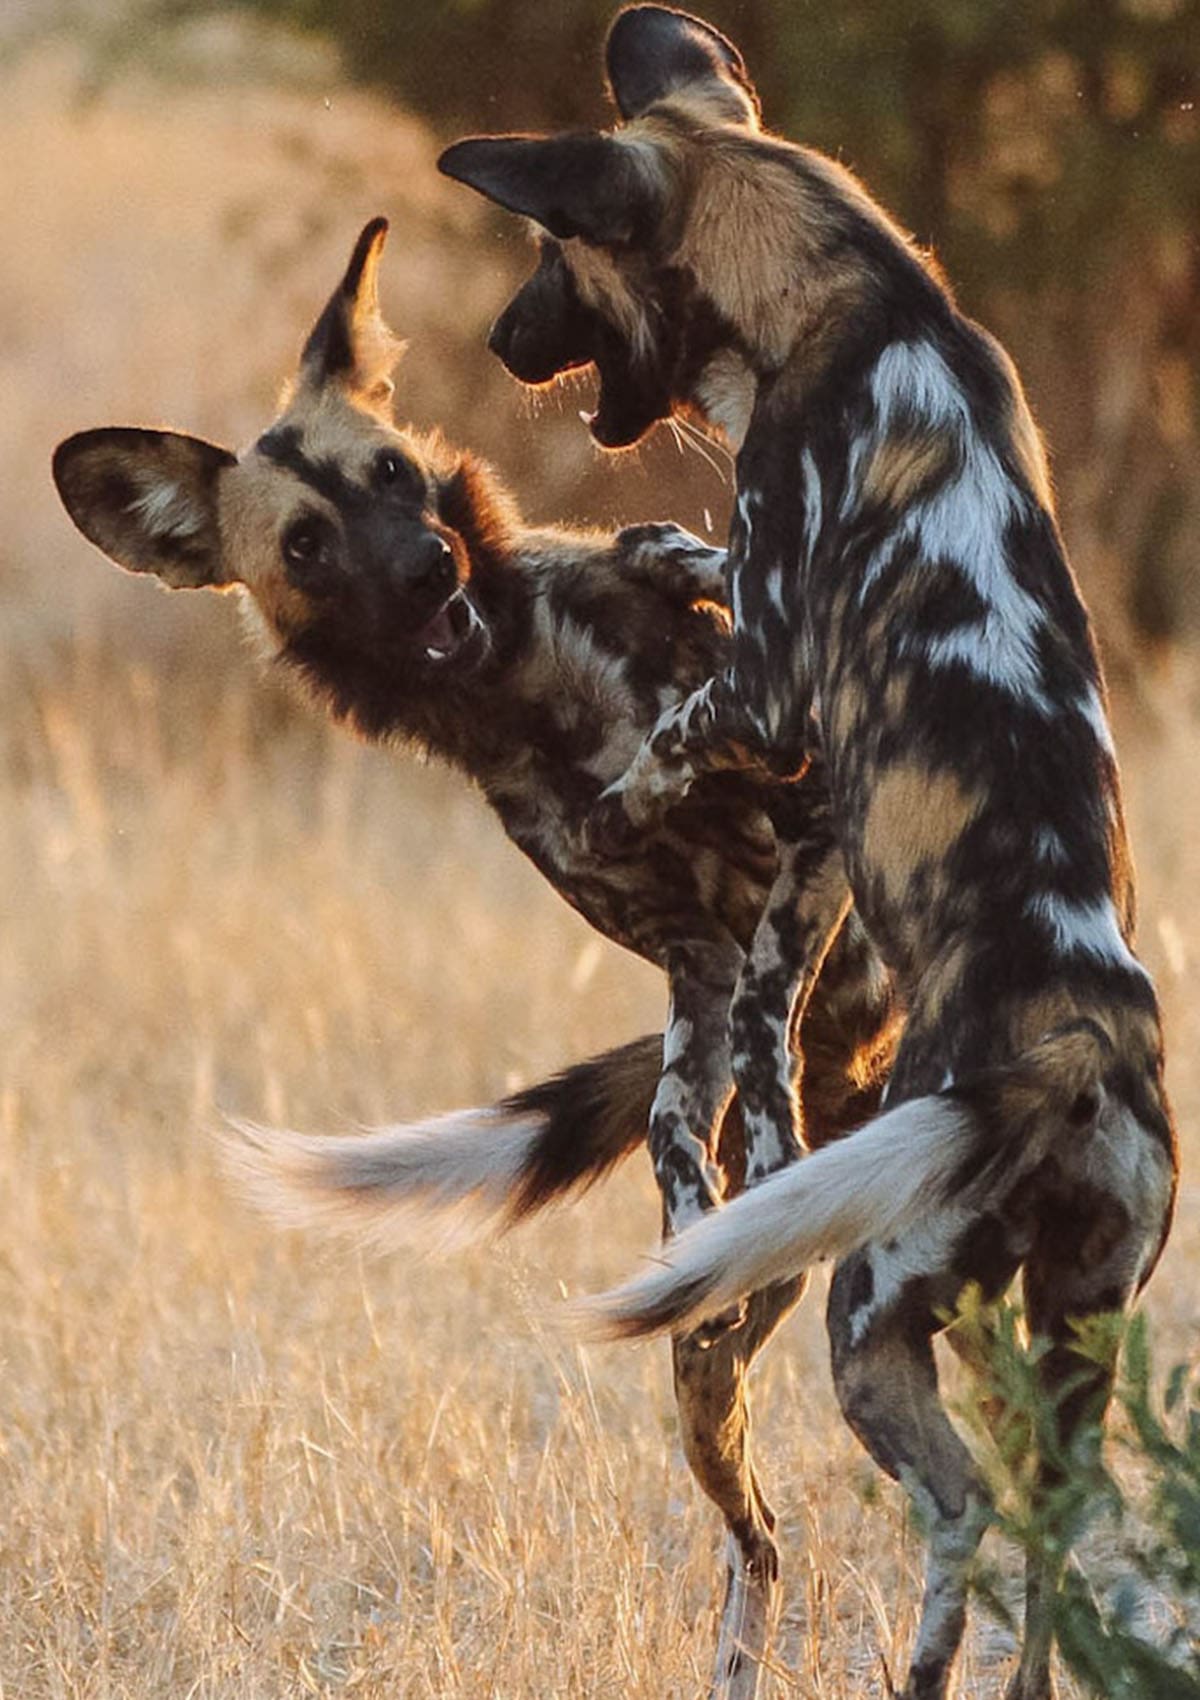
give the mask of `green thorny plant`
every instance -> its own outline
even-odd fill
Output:
[[[993,1494],[995,1528],[1030,1557],[1052,1562],[1067,1547],[1075,1549],[1056,1596],[1054,1630],[1061,1658],[1088,1691],[1107,1700],[1200,1700],[1200,1369],[1182,1362],[1171,1370],[1159,1394],[1145,1316],[1105,1315],[1076,1325],[1074,1346],[1080,1371],[1050,1397],[1038,1372],[1049,1342],[1028,1338],[1021,1309],[1009,1300],[989,1307],[973,1289],[962,1302],[953,1326],[982,1379],[958,1411],[980,1444],[976,1450]],[[1100,1421],[1083,1424],[1066,1446],[1059,1436],[1058,1407],[1095,1377],[1094,1366],[1119,1365],[1102,1448]],[[1012,1629],[1014,1621],[1006,1587],[992,1562],[978,1561],[972,1587],[986,1609]],[[1102,1550],[1104,1579],[1091,1575],[1081,1548]],[[1156,1621],[1153,1640],[1144,1631],[1149,1601]],[[1051,1480],[1039,1479],[1038,1458]]]

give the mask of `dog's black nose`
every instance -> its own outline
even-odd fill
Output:
[[[457,576],[453,553],[448,543],[438,533],[427,533],[414,548],[410,564],[410,582],[422,587],[430,585],[444,586],[447,591],[454,585]]]

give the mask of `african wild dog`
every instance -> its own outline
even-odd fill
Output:
[[[295,387],[278,420],[240,457],[187,436],[144,430],[95,430],[69,439],[55,454],[55,476],[66,507],[88,537],[121,564],[175,587],[238,587],[269,650],[314,699],[369,738],[416,743],[478,782],[510,836],[569,902],[606,935],[667,970],[672,1000],[666,1041],[646,1038],[491,1107],[354,1139],[308,1139],[253,1130],[235,1158],[255,1191],[283,1215],[395,1236],[398,1222],[459,1208],[502,1226],[586,1184],[648,1136],[670,1227],[739,1181],[737,1117],[717,1136],[732,1087],[724,1033],[727,1005],[778,863],[759,784],[736,775],[712,779],[635,855],[612,864],[580,848],[579,825],[605,785],[618,776],[663,708],[702,682],[728,655],[727,618],[708,600],[721,594],[723,555],[670,525],[636,527],[611,536],[526,528],[493,474],[470,456],[394,427],[389,374],[398,350],[378,311],[377,270],[387,225],[377,220],[363,232],[344,279],[307,342]],[[711,1344],[681,1337],[672,1344],[685,1451],[702,1487],[722,1511],[731,1533],[725,1644],[761,1644],[775,1575],[772,1518],[749,1459],[745,1376],[756,1350],[801,1291],[790,1281],[755,1300],[748,1327]],[[874,1110],[895,1040],[890,988],[860,930],[847,930],[805,1020],[804,1119],[818,1143],[855,1125]],[[788,804],[799,823],[810,803],[801,787]]]
[[[811,845],[793,895],[815,966],[853,898],[908,1007],[885,1115],[856,1135],[786,1169],[686,1231],[659,1266],[601,1305],[606,1327],[619,1335],[693,1323],[763,1282],[796,1273],[821,1254],[840,1255],[829,1304],[835,1380],[846,1417],[877,1461],[915,1495],[931,1536],[925,1600],[905,1697],[943,1696],[964,1625],[967,1569],[987,1517],[985,1487],[939,1400],[931,1340],[968,1280],[995,1295],[1022,1269],[1031,1326],[1050,1343],[1040,1365],[1068,1440],[1104,1410],[1109,1377],[1072,1354],[1072,1319],[1127,1306],[1151,1272],[1169,1228],[1176,1165],[1154,989],[1132,952],[1133,886],[1098,660],[1058,531],[1039,437],[1008,356],[958,310],[937,271],[840,165],[761,131],[757,99],[737,49],[703,22],[655,5],[623,11],[608,37],[608,77],[623,122],[611,132],[463,140],[442,156],[442,169],[544,228],[539,268],[494,326],[492,345],[518,377],[538,383],[590,360],[600,376],[593,434],[604,446],[628,445],[675,408],[697,414],[738,447],[738,496],[729,567],[734,633],[731,664],[662,721],[595,814],[592,842],[628,843],[716,767],[795,774],[816,750],[832,794],[830,842]],[[1030,1566],[1025,1642],[1009,1700],[1050,1695],[1050,1612],[1058,1570]],[[736,1079],[782,1050],[749,1001],[734,1048]],[[786,1118],[746,1129],[752,1179],[795,1146]],[[772,900],[754,952],[769,964],[781,902]]]

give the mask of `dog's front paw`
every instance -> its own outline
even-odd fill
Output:
[[[646,828],[632,816],[627,806],[628,792],[613,786],[602,794],[584,820],[582,834],[585,849],[591,854],[607,859],[628,856],[637,850],[645,834]]]

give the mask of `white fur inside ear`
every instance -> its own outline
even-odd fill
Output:
[[[206,512],[195,500],[191,492],[173,481],[157,478],[152,482],[144,482],[140,493],[125,509],[152,537],[185,539],[195,537],[202,533],[206,524]]]

